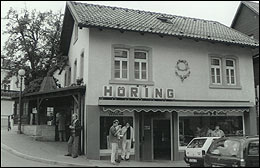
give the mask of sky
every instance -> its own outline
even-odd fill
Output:
[[[227,26],[230,26],[240,3],[240,1],[75,1],[80,2],[92,4],[96,4],[109,6],[122,7],[132,9],[136,9],[148,11],[155,12],[170,14],[195,18],[208,20],[217,21]],[[6,41],[7,37],[2,35],[2,31],[5,29],[5,25],[7,21],[3,18],[6,14],[10,7],[19,11],[25,7],[29,10],[35,9],[38,11],[49,11],[47,10],[60,11],[60,10],[64,13],[66,1],[1,1],[1,52],[3,45],[4,41]],[[257,0],[252,2],[258,2]]]

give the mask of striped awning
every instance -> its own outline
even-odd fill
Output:
[[[118,106],[103,106],[103,111],[106,112],[169,112],[188,113],[225,113],[236,112],[238,113],[249,112],[249,108],[233,108],[235,107],[227,108],[206,108],[200,107],[188,108],[168,107],[140,107]]]

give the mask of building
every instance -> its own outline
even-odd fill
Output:
[[[8,123],[8,116],[10,116],[14,114],[14,110],[13,109],[14,105],[14,101],[11,98],[11,96],[16,95],[19,90],[19,86],[17,82],[17,77],[14,77],[16,76],[10,78],[9,83],[2,83],[5,77],[10,69],[9,68],[10,63],[6,58],[5,56],[1,56],[1,127],[6,127]]]
[[[259,3],[252,2],[248,1],[242,1],[239,6],[236,13],[231,25],[231,28],[235,29],[259,41]],[[259,48],[255,48],[252,53],[253,57],[254,76],[255,88],[257,97],[256,99],[257,107],[258,119],[257,128],[259,128],[259,79]],[[258,132],[259,134],[259,129]]]
[[[219,124],[226,134],[256,134],[255,94],[254,89],[251,50],[259,46],[257,41],[218,22],[178,16],[144,11],[74,2],[67,2],[65,12],[61,40],[61,47],[63,54],[69,57],[69,66],[65,68],[59,76],[60,82],[64,87],[51,90],[43,90],[39,92],[24,95],[24,100],[29,103],[26,113],[27,118],[34,111],[36,115],[36,122],[32,124],[36,127],[51,127],[52,131],[55,130],[50,121],[55,120],[55,113],[64,111],[68,116],[72,113],[78,113],[83,127],[80,140],[80,151],[90,159],[107,159],[110,155],[110,148],[108,136],[108,131],[114,119],[118,119],[121,123],[130,122],[135,131],[135,143],[132,147],[131,156],[136,160],[155,160],[159,159],[182,160],[185,146],[194,135],[196,127],[213,127]]]

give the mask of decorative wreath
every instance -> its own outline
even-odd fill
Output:
[[[178,60],[176,66],[175,65],[176,70],[175,68],[175,73],[179,78],[180,76],[180,78],[183,83],[184,79],[185,79],[190,76],[190,72],[191,74],[190,69],[188,63],[186,60]],[[182,69],[180,66],[181,63],[185,65],[184,69],[183,67]],[[183,72],[187,72],[187,73],[183,75],[179,73],[181,72],[179,71]]]

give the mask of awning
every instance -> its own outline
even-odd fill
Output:
[[[188,113],[230,113],[230,112],[234,113],[234,112],[238,113],[249,112],[249,108],[226,108],[228,107],[222,108],[206,108],[200,107],[194,108],[190,108],[168,107],[146,107],[148,106],[143,107],[117,106],[104,106],[102,107],[104,112],[169,112]]]

